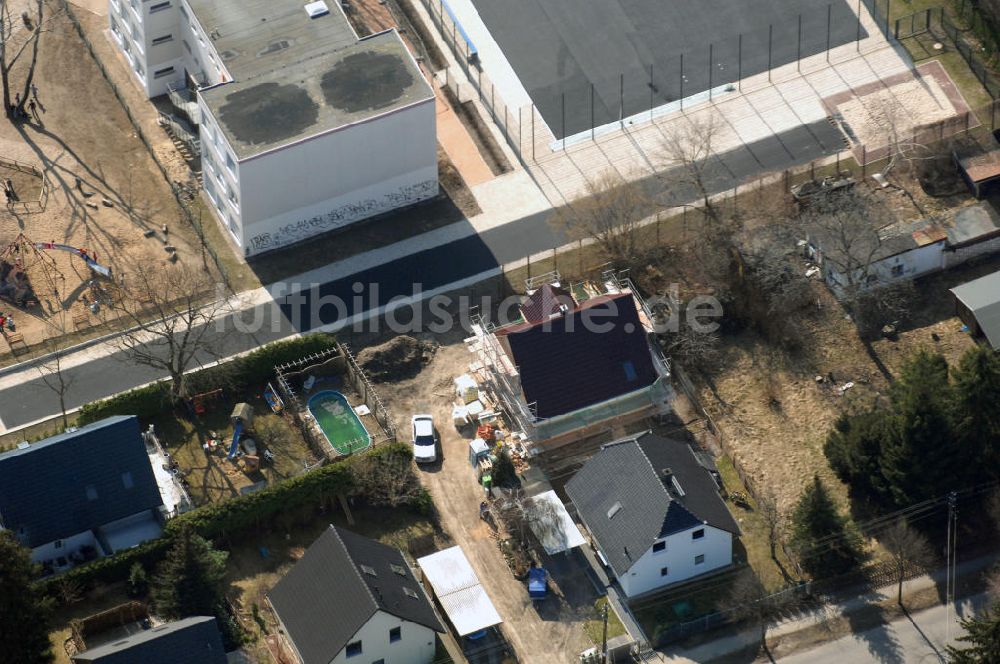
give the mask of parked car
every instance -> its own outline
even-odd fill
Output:
[[[433,418],[430,414],[418,414],[411,417],[412,437],[414,458],[417,463],[430,463],[437,460]]]

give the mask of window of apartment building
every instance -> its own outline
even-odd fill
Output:
[[[692,539],[695,540],[704,538],[705,534],[705,530],[703,529],[699,529],[692,532]]]
[[[235,192],[231,186],[227,186],[227,195],[231,203],[238,208],[239,206],[239,202],[237,196]]]
[[[666,550],[666,540],[655,542],[652,548],[653,552],[656,553],[662,552]]]
[[[161,36],[153,39],[152,42],[153,45],[157,45],[167,43],[173,41],[174,38],[172,34]]]
[[[234,159],[231,154],[227,152],[226,155],[226,165],[231,173],[235,174],[236,168],[236,164]]]
[[[700,565],[704,563],[705,561],[705,556],[704,554],[700,554],[695,556],[694,560],[694,564],[696,565]]]
[[[179,7],[179,11],[182,16],[186,21],[190,22],[190,18],[187,11],[186,10],[183,5],[182,3]]]
[[[168,9],[172,4],[168,1],[166,2],[161,2],[151,5],[149,9],[149,13],[154,13]]]
[[[175,72],[175,68],[172,66],[154,71],[154,77],[155,79],[166,77],[171,75]]]
[[[348,658],[360,655],[362,654],[362,641],[355,641],[357,642],[352,642],[347,645],[345,654]]]
[[[137,13],[140,12],[140,8],[139,1],[137,0],[130,0],[130,3],[132,7]]]
[[[392,643],[397,642],[401,640],[401,627],[395,627],[389,630],[389,642]]]
[[[184,47],[190,55],[192,52],[192,50],[190,45],[186,40],[182,39],[182,43]]]

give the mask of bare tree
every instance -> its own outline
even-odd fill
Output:
[[[45,355],[40,359],[35,366],[44,385],[56,395],[59,401],[62,424],[64,429],[68,427],[66,397],[74,381],[74,377],[64,372],[64,363],[63,350],[60,346],[60,340],[66,335],[65,312],[60,310],[56,317],[48,322],[48,335],[44,342]]]
[[[594,240],[608,260],[620,266],[628,265],[637,255],[637,232],[643,220],[650,216],[655,210],[653,202],[639,185],[621,177],[617,172],[608,170],[587,183],[587,195],[556,213],[555,222],[566,228],[570,234],[578,239]]]
[[[933,555],[932,550],[926,538],[919,532],[912,528],[905,518],[900,518],[889,527],[882,535],[879,540],[888,553],[888,557],[898,582],[897,591],[897,604],[904,609],[902,592],[903,584],[908,569],[915,567],[925,568],[933,563]]]
[[[716,144],[723,126],[721,117],[713,111],[695,116],[683,116],[665,131],[661,143],[662,154],[672,166],[663,175],[668,195],[683,202],[694,199],[700,202],[707,221],[713,224],[722,221],[722,212],[712,200],[713,190],[718,179],[724,175],[725,167],[716,154]]]
[[[722,608],[738,620],[746,621],[759,628],[760,645],[768,655],[767,637],[768,629],[782,617],[795,609],[799,604],[799,598],[795,591],[788,589],[774,593],[769,593],[752,569],[746,568],[738,577],[733,584],[728,595],[723,602]]]
[[[165,372],[170,378],[172,399],[177,400],[186,396],[185,374],[199,356],[218,357],[216,349],[223,336],[215,324],[230,308],[222,290],[206,270],[182,265],[169,265],[152,269],[142,269],[129,276],[128,283],[118,288],[104,289],[105,316],[109,319],[118,318],[124,329],[113,337],[113,341],[129,361]]]
[[[814,245],[819,248],[826,280],[847,308],[864,334],[868,334],[884,320],[905,315],[909,306],[911,291],[905,284],[887,285],[884,281],[886,275],[879,272],[879,263],[890,251],[890,243],[904,231],[897,228],[890,210],[876,195],[864,192],[856,187],[849,190],[841,190],[820,194],[814,197],[802,215],[802,222]]]
[[[777,548],[783,536],[785,523],[784,516],[779,509],[775,495],[770,488],[762,488],[757,495],[757,511],[767,528],[769,548],[771,559],[778,563]]]
[[[30,98],[33,80],[37,64],[41,36],[55,16],[45,16],[45,0],[35,0],[28,3],[28,8],[17,16],[15,5],[11,0],[0,0],[0,83],[2,81],[4,109],[9,118],[19,115]],[[31,53],[23,79],[23,86],[18,91],[13,80],[16,68],[25,53]],[[14,105],[15,91],[19,92],[19,102]]]

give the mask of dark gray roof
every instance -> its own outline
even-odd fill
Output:
[[[199,91],[239,159],[248,158],[277,147],[420,102],[433,100],[434,94],[395,29],[359,39],[336,0],[325,0],[330,13],[310,19],[301,0],[191,0],[191,7],[234,80]]]
[[[1000,270],[991,274],[951,289],[952,294],[973,313],[979,326],[993,349],[1000,350]]]
[[[359,629],[380,609],[403,620],[423,625],[438,632],[443,630],[430,603],[399,550],[332,525],[309,547],[305,554],[267,595],[305,664],[327,664],[349,643]]]
[[[506,339],[513,361],[517,365],[526,402],[534,405],[534,414],[541,419],[556,417],[648,387],[658,379],[647,338],[647,333],[640,320],[632,293],[627,292],[593,298],[564,314],[541,322],[516,324],[499,329],[495,334]]]
[[[72,657],[76,664],[225,664],[227,660],[219,630],[214,617],[190,617],[134,634],[118,641],[93,648]]]
[[[567,493],[616,574],[623,575],[651,547],[655,540],[705,524],[739,535],[739,528],[722,499],[714,480],[688,444],[646,433],[607,444],[576,473],[566,486]]]
[[[119,416],[102,420],[72,432],[54,436],[23,449],[16,449],[0,455],[0,521],[29,548],[80,533],[162,505],[161,495],[140,432],[138,420],[134,417]]]

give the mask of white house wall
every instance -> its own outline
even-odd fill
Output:
[[[625,575],[618,577],[619,582],[628,597],[633,597],[669,585],[687,580],[713,570],[732,565],[732,535],[728,532],[705,525],[671,535],[666,540],[667,545],[664,551],[654,553],[651,547],[630,569]],[[706,534],[701,539],[692,539],[692,533],[703,528]],[[697,555],[704,555],[704,562],[696,565],[695,560]],[[661,576],[661,570],[664,566],[669,570],[666,576]]]
[[[59,540],[38,546],[32,549],[31,557],[33,562],[40,563],[47,560],[53,560],[59,556],[63,556],[69,559],[70,555],[84,546],[94,547],[99,553],[102,549],[93,533],[90,530]]]
[[[435,121],[435,105],[433,99],[242,161],[239,165],[240,201],[245,254],[251,255],[288,245],[359,220],[434,197],[438,192]]]
[[[330,664],[366,664],[383,659],[388,664],[430,664],[435,657],[435,632],[427,627],[403,620],[379,610],[369,620],[355,635],[351,641],[362,641],[362,654],[348,658],[345,647]],[[393,644],[389,640],[389,631],[395,627],[401,627],[401,639]],[[334,615],[330,615],[331,621],[338,618]]]
[[[941,270],[945,265],[945,240],[912,249],[873,263],[867,273],[878,276],[872,285],[881,287],[912,280],[935,271]],[[845,276],[834,268],[831,264],[827,263],[827,281],[838,296],[842,295],[848,281]],[[859,282],[863,277],[860,271],[856,278]],[[895,266],[902,266],[901,270],[894,272]]]

